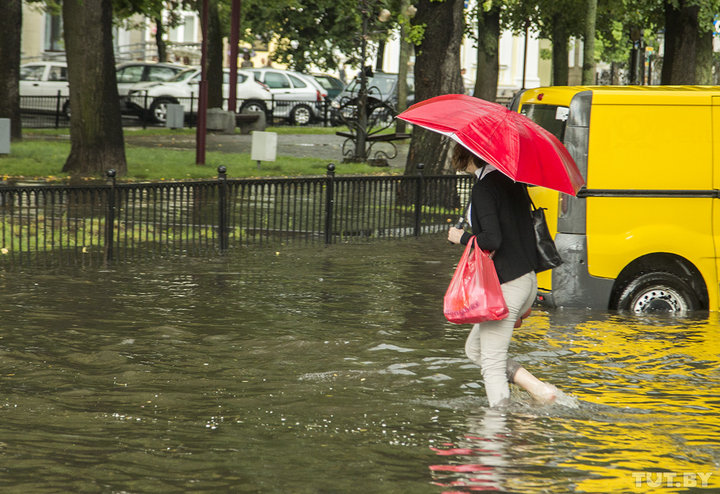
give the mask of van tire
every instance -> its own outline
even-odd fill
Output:
[[[675,274],[662,271],[643,273],[634,278],[623,290],[618,299],[617,308],[622,311],[629,311],[640,314],[660,312],[667,312],[680,314],[700,309],[700,301],[690,284]]]

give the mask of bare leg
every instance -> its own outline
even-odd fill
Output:
[[[542,382],[523,367],[519,367],[513,376],[512,382],[513,382],[524,389],[537,401],[545,404],[554,402],[557,397],[558,391],[554,385]]]

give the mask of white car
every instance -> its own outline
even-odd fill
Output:
[[[253,73],[256,79],[267,85],[272,93],[276,105],[272,116],[286,118],[293,124],[304,125],[321,116],[323,109],[323,102],[329,93],[313,77],[298,72],[268,68],[248,68],[247,70]]]
[[[167,63],[145,62],[127,62],[117,65],[117,77],[118,93],[121,98],[127,95],[130,88],[137,83],[146,82],[162,82],[167,81],[173,78],[182,71],[188,68],[187,66]]]
[[[196,68],[185,70],[169,81],[161,82],[152,82],[136,84],[129,89],[126,101],[128,107],[139,112],[147,110],[154,121],[164,123],[167,119],[167,104],[181,104],[185,112],[189,114],[195,113],[198,107],[199,85],[201,77],[201,70]],[[237,86],[238,112],[242,113],[248,111],[266,112],[272,109],[272,95],[265,85],[255,80],[249,72],[238,70]],[[223,96],[226,105],[229,89],[229,70],[224,69]]]
[[[35,111],[56,112],[58,108],[68,117],[70,111],[69,102],[69,84],[67,74],[67,66],[65,62],[35,62],[22,65],[20,69],[20,79],[19,83],[20,105],[21,111]]]

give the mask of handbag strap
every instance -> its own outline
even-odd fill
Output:
[[[526,195],[528,198],[533,211],[538,209],[535,205],[528,191],[528,189],[527,184],[524,184],[524,187]]]

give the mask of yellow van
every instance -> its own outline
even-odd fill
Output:
[[[555,134],[566,146],[586,179],[586,187],[575,197],[536,187],[531,190],[536,205],[547,208],[548,222],[564,261],[562,266],[538,276],[538,300],[554,306],[606,308],[638,312],[667,311],[680,313],[695,310],[718,310],[720,295],[718,285],[720,231],[720,87],[662,86],[627,87],[617,86],[589,87],[545,87],[527,90],[515,97],[513,107]]]

